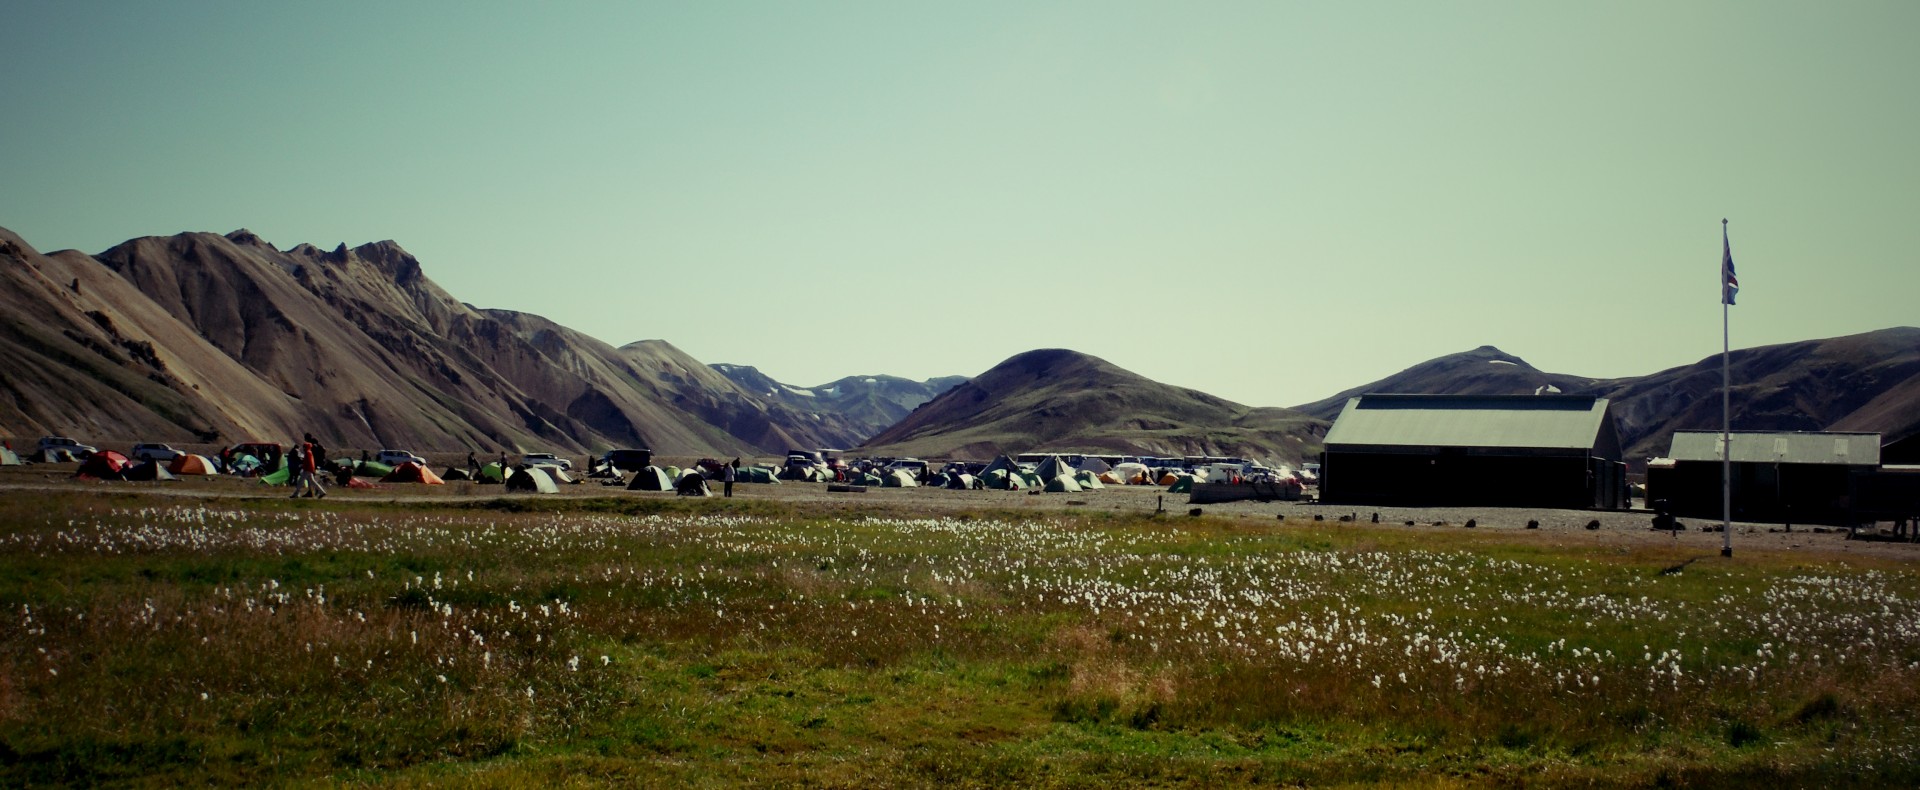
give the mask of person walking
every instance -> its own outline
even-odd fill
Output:
[[[317,475],[317,467],[315,455],[315,446],[309,442],[302,442],[296,448],[298,459],[294,467],[295,472],[299,475],[300,482],[294,496],[307,496],[315,498],[323,498],[327,495],[324,486]]]
[[[728,498],[732,497],[734,483],[736,479],[738,467],[740,463],[738,457],[729,464],[722,464],[722,478],[724,486],[724,496]]]

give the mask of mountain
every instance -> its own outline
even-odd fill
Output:
[[[328,251],[304,244],[282,251],[244,229],[224,236],[202,233],[134,239],[93,257],[69,250],[42,256],[12,232],[0,231],[0,268],[7,316],[0,320],[0,359],[6,363],[0,418],[10,434],[69,433],[114,440],[192,441],[285,440],[309,430],[342,447],[402,446],[417,450],[535,449],[571,452],[643,445],[665,454],[750,454],[824,442],[811,417],[759,400],[663,342],[617,349],[536,315],[473,308],[452,298],[425,276],[418,260],[390,241]]]
[[[1421,363],[1381,380],[1345,391],[1328,398],[1295,407],[1299,411],[1330,421],[1337,417],[1348,399],[1366,393],[1487,395],[1523,394],[1585,390],[1595,383],[1595,379],[1542,372],[1519,358],[1491,346],[1483,346],[1473,350],[1441,357]]]
[[[1848,336],[1736,350],[1729,353],[1731,422],[1735,430],[1862,431],[1882,433],[1888,442],[1920,433],[1920,328],[1901,327]],[[1689,365],[1637,377],[1598,379],[1542,372],[1514,357],[1489,346],[1424,362],[1387,378],[1296,408],[1325,420],[1334,418],[1348,397],[1365,392],[1424,394],[1531,394],[1553,387],[1565,393],[1608,397],[1631,463],[1665,454],[1676,430],[1718,430],[1721,422],[1721,358],[1716,354]]]
[[[1861,431],[1881,433],[1887,442],[1920,433],[1920,328],[1900,327],[1847,336],[1735,350],[1728,355],[1731,423],[1734,430],[1801,431]],[[1721,358],[1715,354],[1696,363],[1643,376],[1598,382],[1588,391],[1611,398],[1630,461],[1666,454],[1675,430],[1719,430],[1721,422]]]
[[[1197,391],[1154,382],[1091,355],[1051,348],[1019,354],[931,400],[860,448],[863,454],[985,458],[1001,453],[1051,450],[1164,455],[1212,454],[1266,458],[1291,463],[1306,458],[1328,425],[1325,421],[1288,409],[1252,408]]]
[[[856,446],[903,419],[916,408],[967,379],[960,376],[941,377],[920,381],[885,375],[851,376],[818,386],[798,387],[780,382],[749,365],[714,364],[713,368],[737,385],[769,402],[782,404],[796,411],[818,415],[820,430],[831,435],[826,446],[843,448]]]

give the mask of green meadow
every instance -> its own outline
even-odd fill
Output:
[[[19,494],[0,500],[0,785],[475,785],[1209,787],[1244,785],[1599,786],[1920,785],[1920,573],[1892,559],[1750,552],[1734,559],[1688,557],[1669,547],[1553,546],[1483,531],[1411,530],[1212,518],[978,512],[923,514],[737,500],[589,499],[400,505]]]

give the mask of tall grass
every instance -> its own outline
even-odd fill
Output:
[[[0,506],[0,783],[256,783],[316,778],[436,783],[443,780],[871,784],[1603,783],[1813,781],[1834,777],[1909,784],[1920,772],[1908,750],[1920,722],[1920,575],[1904,566],[1761,556],[1704,560],[1663,575],[1679,559],[1657,550],[1605,554],[1503,542],[1498,536],[1077,516],[1043,519],[986,513],[933,519],[886,513],[687,506],[638,514],[600,503],[552,513],[476,508],[185,505],[25,497]]]

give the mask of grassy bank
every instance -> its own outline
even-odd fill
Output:
[[[1657,547],[1603,551],[1514,542],[1496,535],[1147,517],[970,513],[918,519],[909,513],[664,500],[385,506],[260,502],[207,504],[25,494],[0,504],[0,783],[254,784],[286,781],[548,783],[1097,786],[1303,783],[1749,785],[1759,781],[1916,783],[1920,766],[1907,749],[1920,733],[1920,573],[1892,562],[1750,553],[1734,562]]]

